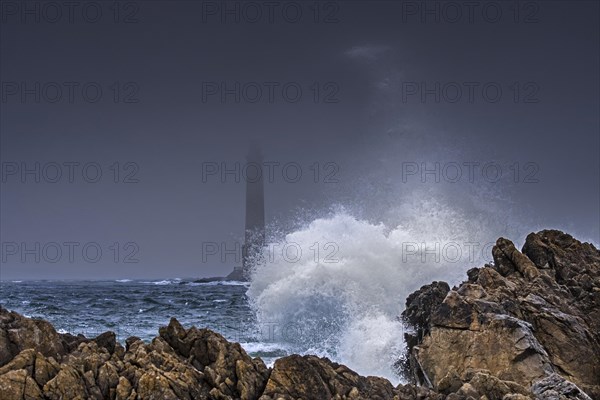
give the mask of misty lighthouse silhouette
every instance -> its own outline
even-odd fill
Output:
[[[246,161],[246,191],[244,243],[242,247],[242,266],[234,268],[233,272],[226,277],[230,280],[238,280],[245,281],[249,280],[252,266],[258,262],[261,256],[265,243],[265,222],[264,199],[264,183],[262,171],[262,154],[257,144],[252,144],[249,149]]]

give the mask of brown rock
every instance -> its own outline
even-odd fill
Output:
[[[131,395],[132,391],[132,386],[131,384],[125,377],[121,376],[120,378],[119,376],[119,381],[116,390],[116,396],[115,400],[127,400],[130,395]]]
[[[198,329],[193,327],[186,331],[177,320],[171,319],[169,326],[160,329],[160,336],[176,351],[191,362],[194,367],[205,374],[207,383],[223,395],[244,400],[258,398],[262,392],[266,384],[269,372],[262,360],[250,358],[238,343],[230,343],[223,336],[206,329]]]
[[[277,360],[262,396],[260,400],[280,399],[329,399],[340,398],[367,399],[375,400],[380,399],[392,399],[396,392],[390,382],[382,378],[372,377],[362,377],[346,367],[332,362],[328,359],[314,356],[306,356],[292,355]]]
[[[88,391],[86,389],[85,377],[78,371],[70,365],[63,365],[57,375],[51,380],[44,385],[43,392],[45,397],[51,400],[73,399],[74,400],[88,400],[90,399]]]
[[[99,347],[103,347],[111,354],[115,351],[116,343],[116,337],[115,333],[111,331],[107,331],[96,337],[94,340]]]
[[[62,337],[56,331],[52,325],[46,321],[26,318],[14,312],[10,312],[0,306],[0,340],[0,345],[2,349],[0,352],[0,366],[4,365],[24,349],[34,349],[46,356],[51,356],[58,359],[66,353]]]
[[[520,274],[529,280],[531,280],[540,275],[540,273],[532,261],[516,249],[512,242],[503,238],[499,238],[496,243],[492,251],[494,262],[496,267],[502,275],[509,275],[511,271],[517,270]],[[506,271],[509,273],[502,273]]]
[[[42,392],[37,384],[24,369],[10,371],[0,376],[0,398],[3,400],[27,400],[42,399]]]
[[[600,252],[589,243],[581,243],[570,236],[558,231],[542,231],[528,236],[521,254],[509,240],[500,238],[493,249],[494,265],[469,272],[469,280],[450,292],[438,306],[433,308],[425,324],[429,324],[429,333],[413,345],[408,357],[413,359],[413,374],[420,377],[420,382],[450,392],[458,385],[453,379],[450,383],[448,375],[454,368],[469,390],[473,389],[490,399],[495,396],[526,396],[518,387],[530,389],[535,382],[546,382],[560,392],[562,385],[556,379],[547,381],[543,379],[557,374],[594,398],[600,398],[600,287]],[[465,376],[469,370],[486,369],[489,373],[479,376]],[[486,392],[493,389],[495,395]]]
[[[156,371],[150,371],[143,374],[139,381],[137,388],[138,398],[146,400],[178,400],[178,398],[169,385],[169,381],[161,374]]]
[[[578,400],[591,400],[591,398],[573,383],[568,381],[558,374],[553,374],[535,383],[532,387],[532,391],[538,400],[552,400],[556,399],[565,400],[571,399]]]

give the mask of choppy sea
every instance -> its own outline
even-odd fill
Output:
[[[40,318],[49,321],[61,333],[83,334],[87,337],[93,337],[108,330],[114,331],[122,344],[129,336],[137,336],[148,342],[158,335],[159,326],[167,325],[171,317],[175,317],[187,328],[193,325],[200,328],[208,328],[218,332],[231,341],[239,342],[251,356],[261,356],[266,363],[271,363],[277,358],[288,354],[288,346],[276,342],[276,335],[269,336],[270,327],[261,326],[256,322],[246,297],[247,283],[235,282],[194,283],[176,279],[172,280],[63,281],[5,281],[0,283],[0,305],[31,318]]]

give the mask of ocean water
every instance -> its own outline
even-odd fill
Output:
[[[143,280],[92,281],[4,281],[0,283],[0,303],[4,307],[32,318],[40,318],[50,321],[60,333],[83,334],[88,337],[93,337],[108,330],[114,331],[122,344],[129,336],[137,336],[148,342],[158,334],[158,328],[167,324],[171,317],[175,317],[187,328],[191,326],[210,328],[222,334],[229,340],[240,342],[252,356],[259,356],[271,364],[275,358],[288,354],[285,345],[279,345],[261,332],[246,297],[248,283],[238,282],[196,283],[174,279],[153,281]]]

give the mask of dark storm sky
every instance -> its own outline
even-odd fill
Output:
[[[202,245],[211,242],[233,245],[243,237],[245,183],[230,176],[203,175],[203,168],[242,165],[250,141],[260,142],[266,160],[277,163],[273,182],[265,185],[268,224],[293,227],[300,215],[320,215],[333,205],[368,208],[363,217],[384,221],[385,206],[395,201],[394,191],[411,190],[410,182],[402,182],[401,163],[440,162],[502,162],[504,167],[518,163],[518,182],[493,189],[509,199],[510,207],[495,212],[520,221],[527,232],[543,227],[563,229],[599,243],[599,2],[592,1],[481,2],[471,9],[468,2],[407,2],[403,1],[265,2],[145,1],[121,2],[116,10],[110,1],[76,2],[71,10],[62,3],[1,1],[1,190],[2,279],[149,278],[207,276],[228,273],[235,260],[203,259]],[[289,162],[303,170],[298,182],[281,170]],[[65,242],[74,242],[72,261]],[[523,182],[529,172],[536,181]],[[96,263],[95,249],[103,250]],[[63,255],[54,254],[56,242]],[[93,181],[99,166],[102,176]],[[56,178],[57,165],[63,176]]]

